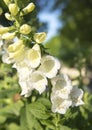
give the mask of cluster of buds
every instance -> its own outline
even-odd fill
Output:
[[[14,20],[14,26],[6,27],[1,27],[0,30],[1,39],[3,39],[8,42],[4,43],[8,45],[4,45],[4,49],[5,49],[4,53],[2,57],[3,62],[10,64],[12,63],[14,68],[17,70],[19,79],[19,84],[21,88],[21,95],[25,97],[30,97],[28,96],[32,95],[32,91],[35,90],[40,94],[44,93],[43,92],[51,90],[50,95],[51,100],[52,104],[52,110],[53,112],[57,112],[61,114],[65,114],[67,110],[70,106],[76,106],[81,105],[85,102],[82,101],[83,91],[77,87],[73,87],[70,80],[69,80],[68,76],[67,76],[63,74],[59,74],[61,67],[60,61],[56,58],[50,55],[45,52],[45,49],[41,43],[45,41],[46,37],[46,33],[45,32],[41,32],[37,33],[33,32],[31,25],[24,23],[19,22],[17,18],[20,16],[21,17],[26,14],[32,12],[35,7],[34,3],[29,3],[25,8],[21,9],[15,4],[17,3],[11,3],[11,0],[4,0],[4,1],[8,7],[10,13],[6,13],[5,16],[8,20]],[[30,45],[30,46],[27,45],[31,44]]]

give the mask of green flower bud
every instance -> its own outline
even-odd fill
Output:
[[[11,4],[9,4],[9,10],[12,15],[15,16],[18,14],[19,9],[17,5],[13,3]]]
[[[20,33],[25,34],[29,34],[31,31],[31,26],[30,26],[27,24],[23,24],[20,28]]]
[[[13,33],[6,33],[2,35],[2,39],[8,40],[12,40],[15,36],[15,32]]]
[[[44,42],[45,38],[46,40],[46,33],[44,32],[40,32],[42,33],[35,33],[34,35],[34,39],[37,43],[41,43]]]
[[[2,27],[1,25],[0,30],[0,34],[3,34],[9,31],[9,28],[7,27]]]
[[[33,11],[35,7],[34,3],[29,3],[23,10],[24,14],[26,14]]]

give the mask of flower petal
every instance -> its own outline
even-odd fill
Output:
[[[46,74],[46,77],[51,78],[55,77],[57,73],[60,68],[60,63],[57,59],[52,56],[47,55],[43,57],[41,61],[41,65],[39,69],[40,71],[44,73],[45,76]]]
[[[33,88],[37,90],[37,92],[38,90],[40,94],[45,91],[47,84],[47,80],[45,76],[40,72],[38,71],[34,71],[30,76],[30,78],[28,82],[28,83],[30,87],[30,83],[33,87]]]

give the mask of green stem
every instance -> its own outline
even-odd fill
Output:
[[[56,119],[55,126],[55,130],[59,130],[59,126],[60,118],[60,114],[56,114]]]

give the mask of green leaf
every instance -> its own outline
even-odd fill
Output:
[[[11,105],[8,105],[5,107],[0,108],[0,115],[5,115],[6,116],[12,114],[17,115],[15,116],[19,116],[20,112],[20,110],[23,106],[24,105],[22,101],[18,101],[18,102],[10,104]]]
[[[59,130],[72,130],[72,129],[66,126],[62,125],[61,124]]]
[[[28,105],[26,105],[23,109],[22,107],[21,114],[21,121],[20,119],[21,123],[21,130],[43,130],[42,127],[37,119],[31,114],[30,109]]]
[[[45,107],[42,103],[38,102],[34,102],[32,103],[28,106],[30,110],[30,111],[36,118],[41,119],[48,119],[50,116],[50,114],[47,110],[46,105]]]
[[[20,130],[20,128],[17,124],[13,123],[11,123],[11,124],[7,126],[7,130]]]
[[[45,126],[51,130],[55,130],[55,127],[53,123],[52,124],[52,120],[41,120],[41,122],[40,120],[41,124]]]
[[[1,116],[0,114],[0,124],[4,123],[5,122],[7,118],[5,116]]]
[[[44,98],[39,98],[37,101],[41,103],[45,106],[47,107],[45,108],[51,109],[51,103],[48,99]]]

